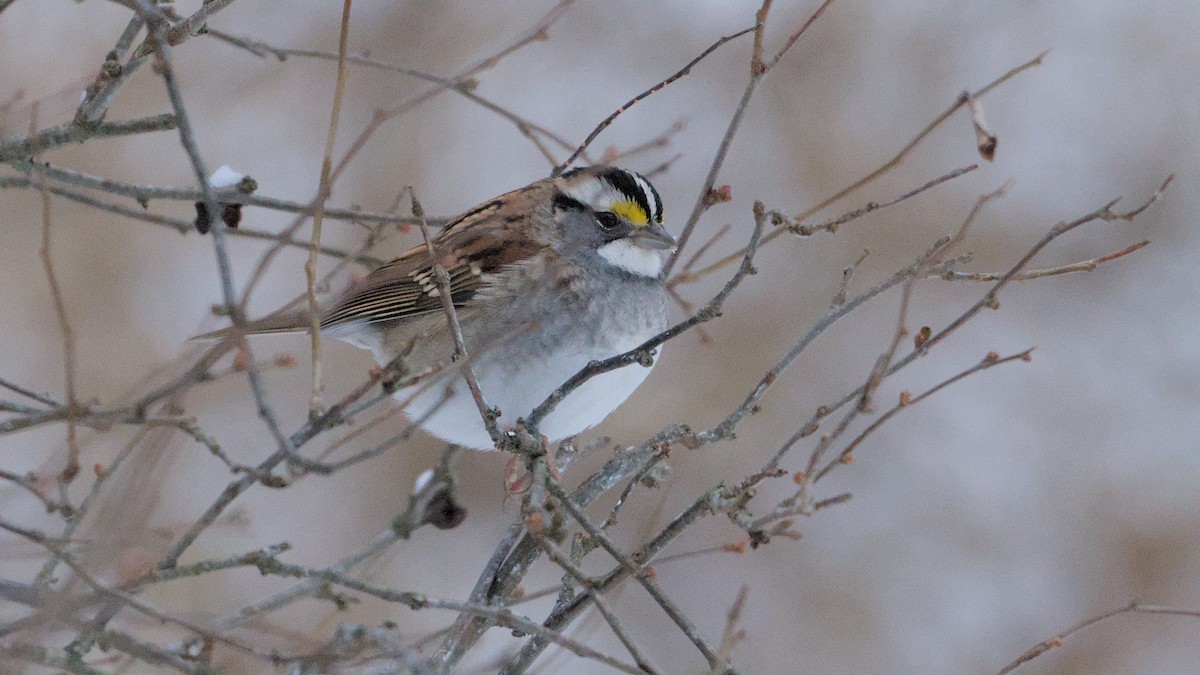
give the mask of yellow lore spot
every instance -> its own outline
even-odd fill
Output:
[[[637,226],[644,226],[648,224],[649,220],[648,216],[639,204],[631,200],[624,200],[614,203],[610,209],[613,213],[627,220]]]

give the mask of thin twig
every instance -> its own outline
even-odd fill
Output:
[[[318,196],[314,201],[313,221],[308,258],[304,268],[305,272],[308,307],[311,354],[311,389],[309,403],[309,415],[314,416],[322,412],[321,391],[321,319],[316,292],[317,267],[325,205],[331,190],[330,179],[333,153],[341,111],[343,94],[347,77],[346,57],[352,0],[344,0],[340,25],[336,84],[319,181]]]
[[[725,627],[718,652],[718,657],[728,668],[733,649],[746,637],[745,631],[738,628],[742,613],[749,590],[748,586],[743,584],[740,588],[735,600],[727,614]],[[719,675],[724,670],[719,668],[713,671],[715,675]]]
[[[685,263],[682,269],[673,277],[668,282],[668,287],[673,289],[675,285],[686,279],[690,270],[708,250],[731,230],[733,224],[727,223],[719,228],[710,238],[701,245]]]
[[[1032,647],[1016,659],[998,671],[998,675],[1006,675],[1014,671],[1026,663],[1057,647],[1061,647],[1065,639],[1086,628],[1114,617],[1125,614],[1132,613],[1170,615],[1200,618],[1200,610],[1169,607],[1143,604],[1135,601],[1121,607],[1100,614],[1085,620]]]
[[[1093,211],[1068,222],[1061,222],[1054,226],[1037,242],[974,304],[962,313],[943,329],[923,340],[920,345],[888,367],[885,377],[893,374],[928,353],[930,349],[986,308],[998,307],[997,297],[1001,290],[1017,277],[1037,254],[1056,238],[1082,225],[1096,221],[1126,221],[1142,212],[1161,197],[1174,178],[1173,174],[1168,176],[1152,196],[1132,211],[1126,212],[1116,212],[1111,209],[1120,200],[1113,200]],[[861,397],[863,390],[861,386],[831,404],[819,406],[817,410],[771,459],[767,466],[773,469],[796,441],[817,431],[819,421],[844,405]],[[927,273],[937,277],[944,271],[935,267]],[[939,242],[936,250],[945,242]],[[895,275],[889,282],[897,280]]]
[[[838,466],[851,463],[854,451],[860,444],[901,411],[907,409],[940,391],[974,374],[995,366],[1015,361],[1027,362],[1031,359],[1032,347],[1022,352],[1003,357],[991,352],[977,364],[946,379],[915,397],[904,391],[900,396],[898,403],[873,421],[839,453],[822,467],[816,468],[821,456],[815,450],[809,461],[808,468],[801,478],[801,487],[796,493],[780,502],[779,507],[747,524],[746,529],[751,532],[759,531],[772,522],[798,515],[811,515],[820,509],[808,496],[809,487],[819,481]],[[840,431],[829,434],[832,439],[840,436]],[[828,443],[823,438],[820,447],[827,447]]]
[[[836,465],[848,463],[847,459],[852,456],[853,451],[868,437],[899,412],[920,402],[947,387],[974,374],[1001,364],[1017,361],[1030,362],[1033,347],[1021,352],[1002,357],[994,353],[989,353],[977,364],[943,381],[913,398],[903,392],[898,403],[876,419],[857,436],[834,458],[825,466],[819,469],[812,479],[814,484],[830,472]]]
[[[956,169],[935,178],[916,188],[885,202],[869,202],[863,206],[817,224],[809,225],[793,220],[780,211],[774,210],[768,212],[768,217],[773,225],[782,228],[764,236],[764,242],[778,237],[784,232],[789,232],[801,237],[806,237],[819,232],[836,233],[842,225],[876,211],[893,206],[949,181],[976,170],[979,165],[973,164],[968,166]],[[726,258],[723,258],[695,272],[689,272],[693,259],[669,282],[673,285],[693,282],[724,266]]]
[[[494,444],[500,444],[501,437],[496,421],[499,415],[497,411],[488,406],[482,392],[469,359],[454,303],[450,277],[438,258],[427,226],[424,220],[424,211],[414,193],[410,193],[413,213],[418,222],[434,275],[440,301],[447,320],[448,329],[454,345],[456,358],[462,364],[461,373],[465,380],[486,429]]]
[[[45,405],[53,407],[60,407],[61,404],[48,396],[41,394],[10,381],[0,377],[0,386],[10,390],[16,393],[39,402]]]
[[[834,308],[843,304],[846,302],[846,293],[850,282],[854,274],[870,254],[870,250],[864,250],[861,256],[857,259],[849,266],[843,269],[842,276],[839,282],[838,288],[831,302],[830,307]]]
[[[610,155],[607,150],[601,158],[601,163],[608,164],[613,164],[641,154],[647,151],[669,147],[672,137],[686,129],[686,119],[679,119],[670,126],[666,131],[651,139],[633,146],[627,149],[618,151]],[[654,169],[644,173],[648,175],[656,173]]]
[[[605,129],[609,126],[622,114],[642,100],[660,91],[675,81],[689,74],[696,65],[724,44],[756,30],[752,27],[720,38],[688,63],[680,70],[629,100],[618,108],[595,127],[567,159],[555,167],[551,175],[555,176],[559,175],[578,158]]]
[[[204,190],[192,187],[149,185],[141,185],[95,176],[42,162],[38,164],[43,175],[58,182],[106,192],[135,199],[143,206],[155,199],[195,202],[204,200]],[[255,193],[248,194],[235,188],[223,188],[216,191],[222,203],[255,206],[288,213],[311,214],[315,207],[311,204],[263,196]],[[411,217],[346,208],[325,207],[324,218],[365,223],[383,223],[401,225],[415,224]],[[30,182],[4,177],[0,182],[0,187],[30,187]],[[429,218],[430,223],[440,226],[449,220],[443,217]],[[185,232],[195,229],[190,222],[178,228]],[[28,164],[18,164],[15,168],[27,172]],[[240,229],[228,232],[236,235]]]
[[[952,114],[965,105],[965,100],[959,96],[950,106],[932,121],[914,137],[895,155],[882,165],[865,176],[796,216],[793,220],[800,222],[874,181],[901,164],[931,133],[948,119]],[[975,98],[979,98],[1023,71],[1039,65],[1049,52],[1049,49],[1030,60],[1012,69],[970,95]],[[689,280],[694,280],[736,261],[742,253],[738,252],[725,257],[694,273]],[[764,244],[781,236],[787,230],[778,230],[767,235]]]
[[[711,503],[715,496],[716,490],[704,493],[653,538],[634,553],[629,559],[648,565],[657,554],[672,542],[688,527],[698,519],[711,512]],[[592,596],[580,593],[563,606],[555,608],[543,623],[547,628],[562,629],[581,613]],[[527,643],[516,656],[506,665],[507,673],[524,672],[547,646],[546,641],[536,638]],[[592,585],[596,592],[603,593],[621,583],[631,571],[624,565],[620,565]],[[578,490],[571,498],[573,503],[582,509],[588,497]],[[511,568],[509,573],[522,572],[529,561],[522,555],[521,566]],[[516,580],[509,576],[507,586],[515,586]],[[534,549],[541,550],[535,542],[529,542]],[[513,556],[519,556],[522,551],[516,551]]]
[[[664,276],[669,277],[674,266],[683,252],[701,216],[712,204],[709,196],[730,147],[757,87],[801,35],[808,29],[834,0],[825,0],[767,66],[763,59],[763,39],[771,0],[765,0],[757,13],[754,31],[754,46],[750,63],[750,77],[746,87],[722,138],[691,214],[685,223],[677,240],[679,245],[664,267]]]
[[[50,194],[45,188],[41,186],[42,238],[39,253],[52,296],[56,315],[62,335],[64,360],[66,399],[66,408],[74,413],[78,406],[76,387],[76,349],[75,334],[68,317],[61,286],[54,269],[51,251],[52,216]],[[67,436],[68,458],[59,478],[65,503],[65,486],[70,484],[79,472],[80,450],[74,416],[67,416]],[[31,115],[30,138],[36,138],[37,116],[38,107],[35,101]],[[42,149],[35,146],[31,154],[36,157]]]
[[[628,556],[598,527],[585,514],[573,501],[553,476],[548,476],[546,480],[547,488],[569,514],[588,534],[599,545],[636,579],[703,655],[710,668],[717,668],[724,665],[718,660],[715,649],[701,634],[693,623],[666,594],[664,590],[640,567]]]
[[[69,144],[81,143],[94,139],[141,134],[154,131],[164,131],[176,129],[178,122],[174,114],[165,113],[157,115],[119,122],[105,123],[90,127],[73,124],[59,125],[22,139],[11,140],[0,143],[0,162],[6,163],[15,160],[27,159],[34,154],[34,147],[44,152]]]
[[[1117,251],[1101,256],[1087,260],[1047,268],[1031,269],[1019,273],[1013,276],[1012,281],[1023,281],[1078,272],[1084,272],[1093,271],[1103,264],[1124,257],[1145,247],[1152,242],[1144,240]],[[949,281],[990,282],[998,281],[1003,277],[1003,273],[965,272],[949,270],[931,276]]]
[[[554,166],[557,162],[538,136],[547,138],[569,151],[573,146],[560,136],[540,125],[515,113],[476,93],[477,82],[474,78],[447,79],[357,55],[346,55],[346,63],[402,74],[439,85],[464,97],[512,122],[523,135],[527,137]],[[338,60],[338,54],[317,50],[281,48],[258,41],[210,30],[209,34],[261,56],[272,55],[282,61],[292,56],[325,60]]]
[[[634,659],[636,664],[646,673],[656,673],[660,672],[642,652],[601,595],[591,587],[593,581],[546,537],[534,534],[547,556],[582,587],[583,592],[587,594],[614,634]]]
[[[118,67],[113,74],[98,78],[94,84],[88,88],[75,116],[74,124],[81,127],[93,126],[102,120],[120,89],[149,59],[153,52],[165,45],[175,47],[193,36],[201,33],[206,21],[214,14],[231,4],[232,0],[208,0],[196,12],[172,25],[160,36],[154,35],[152,30],[148,32],[142,43],[135,49],[124,64],[115,62]],[[152,19],[159,24],[169,23],[168,18],[160,8],[143,0],[131,0],[127,4],[136,10],[142,20],[148,22]],[[131,23],[118,42],[118,59],[140,29]]]
[[[44,188],[52,194],[104,211],[114,213],[136,220],[164,226],[185,235],[195,232],[194,222],[160,215],[99,200],[83,193],[52,186]],[[239,228],[225,231],[227,235],[278,242],[281,246],[289,246],[308,250],[309,243],[292,238],[288,232],[274,233],[243,227]],[[0,188],[14,187],[29,188],[39,188],[39,181],[26,178],[0,177]],[[336,258],[344,258],[350,255],[348,251],[323,245],[320,250],[321,254]],[[383,261],[371,256],[359,255],[353,258],[358,262],[370,268],[379,266]]]

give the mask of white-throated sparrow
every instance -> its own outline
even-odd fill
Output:
[[[662,225],[662,200],[648,181],[637,173],[614,167],[587,167],[536,182],[480,204],[452,220],[432,241],[436,257],[449,274],[451,295],[473,371],[488,405],[500,410],[499,428],[511,427],[590,361],[604,359],[632,349],[666,328],[668,300],[661,272],[675,241]],[[388,363],[403,352],[413,372],[452,359],[454,346],[427,248],[421,244],[385,264],[351,287],[321,317],[323,333],[373,351],[379,363]],[[459,369],[449,368],[432,386],[418,385],[396,391],[396,399],[405,400],[416,394],[405,412],[425,430],[449,442],[484,451],[494,446]],[[643,382],[650,368],[632,365],[596,376],[568,395],[540,424],[540,432],[552,441],[572,436],[601,422]],[[294,317],[251,325],[254,333],[305,329],[307,321]]]

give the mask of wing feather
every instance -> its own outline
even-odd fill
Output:
[[[528,218],[541,201],[538,191],[550,189],[548,184],[537,183],[476,206],[448,224],[434,239],[434,250],[450,277],[451,300],[457,308],[464,306],[504,268],[536,254],[545,244],[535,238],[543,233],[528,226]],[[442,309],[440,294],[427,247],[422,244],[406,251],[397,258],[381,266],[348,290],[326,313],[322,320],[322,327],[328,329],[346,325],[408,319]]]

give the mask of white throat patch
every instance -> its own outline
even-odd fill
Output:
[[[627,239],[620,239],[599,247],[597,251],[600,256],[615,266],[630,273],[651,278],[657,278],[662,274],[664,263],[664,251],[646,249]]]

